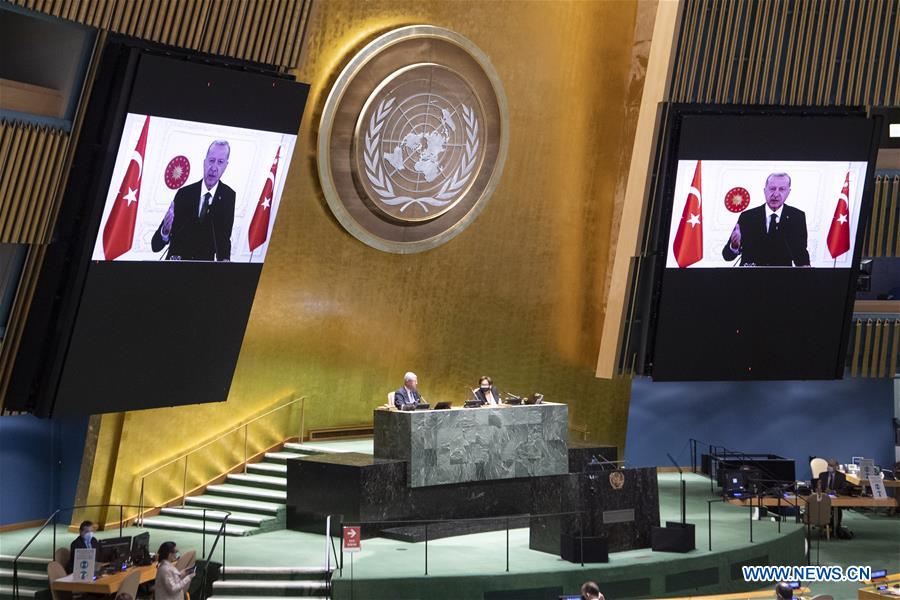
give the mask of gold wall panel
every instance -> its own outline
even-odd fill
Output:
[[[624,446],[630,379],[598,380],[594,375],[610,253],[610,236],[617,190],[624,189],[649,47],[646,36],[656,9],[639,11],[636,2],[314,1],[296,75],[313,86],[228,402],[127,413],[116,450],[114,480],[104,493],[112,503],[134,500],[133,474],[178,453],[197,441],[197,431],[221,431],[275,399],[293,392],[306,397],[306,429],[371,422],[373,409],[399,386],[405,370],[416,371],[426,399],[462,401],[481,374],[490,374],[501,389],[519,393],[543,392],[549,400],[569,403],[572,422],[591,440]],[[469,38],[489,56],[504,83],[509,102],[511,138],[505,171],[489,205],[470,227],[447,245],[415,255],[390,254],[370,249],[343,230],[329,210],[316,177],[316,128],[329,87],[345,62],[364,44],[389,28],[419,23],[447,27]],[[97,449],[113,447],[101,438]],[[104,477],[97,464],[93,477]]]

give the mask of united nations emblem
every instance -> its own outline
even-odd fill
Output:
[[[625,482],[625,477],[623,472],[619,470],[615,470],[610,472],[609,478],[609,482],[612,488],[616,490],[620,489],[624,486]]]
[[[508,144],[506,105],[501,83],[486,57],[470,41],[448,30],[429,26],[412,26],[395,30],[374,40],[349,62],[329,95],[320,126],[319,171],[327,202],[340,223],[357,238],[371,246],[393,252],[415,252],[435,247],[461,232],[483,208],[499,178]]]

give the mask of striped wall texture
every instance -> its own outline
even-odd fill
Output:
[[[900,0],[683,0],[683,14],[670,92],[671,100],[681,102],[740,103],[783,105],[852,106],[897,106],[900,102]]]

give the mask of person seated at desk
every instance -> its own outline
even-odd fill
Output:
[[[775,592],[775,600],[791,600],[794,598],[793,591],[789,583],[785,582],[781,582],[776,585]]]
[[[417,389],[417,377],[415,373],[407,372],[404,376],[404,386],[397,390],[394,394],[394,405],[398,410],[402,410],[404,406],[414,406],[422,402],[422,398]]]
[[[175,564],[180,556],[175,542],[167,541],[160,546],[157,554],[158,566],[154,588],[154,600],[183,600],[185,591],[189,588],[195,572],[193,567],[179,571]]]
[[[838,496],[848,494],[850,485],[847,482],[845,474],[838,470],[838,463],[836,459],[832,458],[827,460],[828,468],[820,474],[815,488],[822,493],[833,494]],[[849,532],[843,532],[841,528],[842,518],[842,509],[839,507],[832,507],[832,527],[835,537],[850,537]]]
[[[496,387],[493,386],[492,378],[488,376],[482,376],[479,380],[479,386],[474,392],[476,398],[481,401],[482,406],[487,405],[499,405],[501,401],[500,395]]]
[[[605,600],[604,596],[600,591],[598,584],[593,581],[586,581],[581,587],[581,600]]]
[[[75,549],[81,549],[92,548],[96,550],[95,556],[98,554],[101,546],[100,541],[93,536],[96,528],[94,524],[90,520],[85,520],[80,524],[79,531],[79,537],[74,540],[70,545],[69,559],[66,568],[67,575],[73,572],[74,565]]]

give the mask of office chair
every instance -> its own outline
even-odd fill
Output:
[[[71,598],[71,593],[62,592],[55,590],[54,584],[56,580],[66,576],[67,574],[63,565],[55,561],[51,561],[47,566],[47,571],[50,590],[53,600],[67,600]]]
[[[389,392],[387,395],[387,399],[388,399],[387,403],[387,407],[393,407],[394,405],[395,396],[395,392]]]
[[[813,527],[820,527],[820,536],[823,529],[826,534],[826,539],[830,539],[831,509],[831,498],[826,494],[813,494],[807,498],[808,503],[806,517],[806,521]]]
[[[69,564],[70,552],[68,548],[60,547],[54,553],[54,561],[64,566]]]
[[[196,551],[191,550],[182,554],[180,558],[177,561],[175,567],[180,571],[190,567],[194,565],[196,561]]]
[[[827,470],[828,464],[826,460],[822,458],[815,457],[810,460],[810,468],[813,479],[817,479],[821,474]]]
[[[139,585],[140,585],[140,571],[134,568],[123,580],[116,594],[117,599],[125,594],[129,595],[131,599],[136,599]]]

